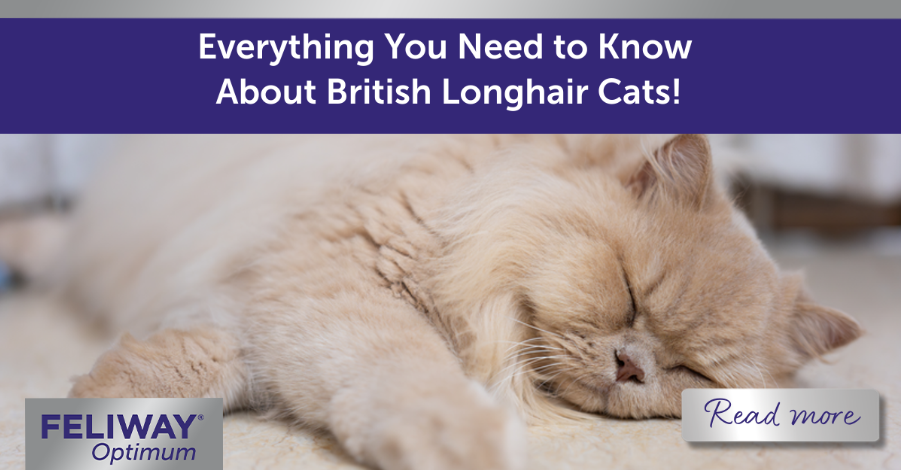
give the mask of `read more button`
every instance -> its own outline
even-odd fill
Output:
[[[879,439],[880,403],[878,393],[874,390],[794,389],[687,389],[682,393],[682,431],[683,439],[690,442],[737,442],[741,441],[770,442],[870,442]]]

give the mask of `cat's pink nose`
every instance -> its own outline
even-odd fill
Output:
[[[645,376],[644,371],[639,366],[635,364],[629,356],[624,352],[617,351],[615,354],[616,355],[618,368],[616,378],[616,382],[624,382],[629,380],[634,377],[637,381],[642,382]]]

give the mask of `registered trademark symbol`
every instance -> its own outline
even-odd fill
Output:
[[[201,421],[204,420],[204,415],[202,414],[200,414],[197,419]]]

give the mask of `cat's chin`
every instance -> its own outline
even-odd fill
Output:
[[[635,419],[680,417],[679,403],[668,403],[661,397],[654,397],[646,395],[651,391],[644,389],[650,385],[630,382],[612,382],[608,383],[600,381],[592,382],[578,381],[569,386],[564,385],[565,390],[559,390],[557,396],[576,408],[588,413],[594,413],[618,418]]]
[[[546,390],[576,408],[584,412],[601,414],[605,414],[609,399],[617,385],[614,381],[610,383],[598,381],[593,382],[581,381],[573,381],[568,384],[563,383],[552,387]]]

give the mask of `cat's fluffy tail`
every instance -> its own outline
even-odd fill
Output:
[[[54,213],[0,219],[0,261],[13,271],[30,281],[39,280],[48,274],[54,261],[60,256],[69,230],[68,216]]]

